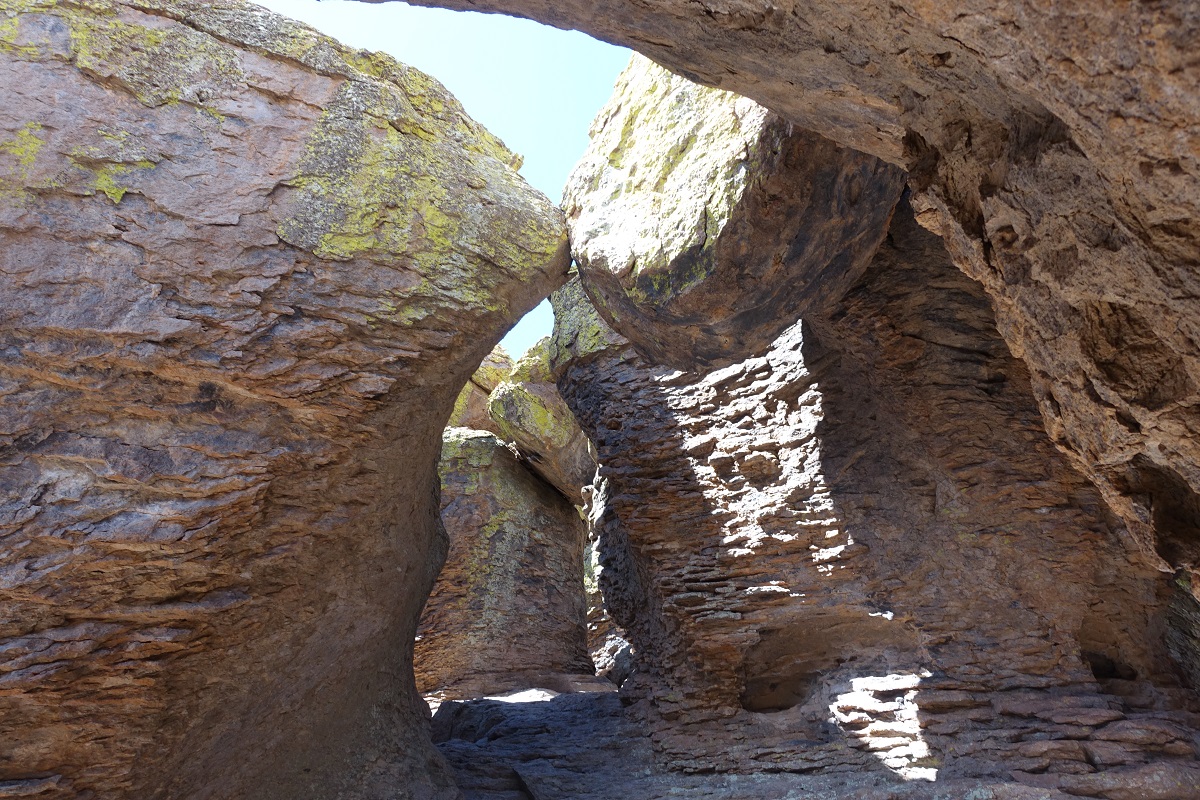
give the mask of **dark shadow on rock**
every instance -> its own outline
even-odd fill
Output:
[[[822,388],[824,415],[818,428],[823,471],[848,530],[862,547],[863,590],[879,608],[913,631],[918,642],[915,693],[880,717],[857,717],[855,735],[893,769],[938,769],[938,778],[992,778],[1057,786],[1056,775],[1105,768],[1103,748],[1077,743],[1086,732],[1143,712],[1169,719],[1178,708],[1178,679],[1165,653],[1166,617],[1160,597],[1164,578],[1123,545],[1094,487],[1069,465],[1045,432],[1024,363],[1013,357],[996,330],[992,309],[981,287],[954,267],[939,238],[920,228],[903,202],[873,265],[830,317],[812,321],[815,336],[804,352]],[[912,757],[900,751],[887,728],[902,712],[914,716]],[[1149,761],[1163,757],[1161,746],[1123,750],[1119,763]],[[1110,679],[1122,683],[1123,698],[1108,694]],[[1030,744],[1072,738],[1074,744]]]
[[[822,774],[845,770],[887,782],[947,780],[1048,783],[1105,757],[1152,763],[1177,745],[1184,759],[1178,680],[1167,665],[1161,577],[1124,548],[1094,488],[1065,461],[1043,428],[1025,367],[1006,350],[983,290],[954,267],[938,238],[918,227],[905,203],[872,266],[832,315],[788,328],[767,353],[703,375],[650,366],[631,347],[613,346],[568,365],[559,387],[599,452],[602,547],[607,602],[639,651],[639,671],[620,693],[654,742],[660,767],[675,771]],[[1139,713],[1180,728],[1154,746],[1119,747],[1030,744],[1102,729]]]

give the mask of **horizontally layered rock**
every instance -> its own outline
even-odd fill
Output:
[[[488,399],[491,393],[499,384],[507,379],[514,366],[512,359],[501,345],[497,345],[474,372],[457,397],[447,427],[462,427],[499,433],[499,427],[489,414],[488,407]]]
[[[496,385],[487,401],[487,411],[494,426],[502,437],[515,445],[518,452],[531,469],[560,491],[576,505],[584,505],[582,489],[592,483],[597,466],[588,441],[560,395],[549,367],[549,337],[539,341],[522,356],[508,377]]]
[[[446,562],[422,615],[415,651],[416,684],[421,692],[444,698],[475,697],[537,687],[566,692],[595,673],[586,648],[586,613],[583,576],[586,528],[570,501],[528,470],[494,434],[463,428],[448,428],[444,434],[440,467],[442,520],[451,541]]]
[[[913,0],[879,3],[868,0],[664,0],[420,0],[421,4],[520,14],[633,47],[694,80],[745,94],[800,126],[909,169],[921,223],[941,234],[956,265],[984,284],[996,311],[998,328],[1014,354],[1027,362],[1038,404],[1055,441],[1096,485],[1139,543],[1165,569],[1200,561],[1200,426],[1193,410],[1200,401],[1200,302],[1193,269],[1200,258],[1200,65],[1194,54],[1200,15],[1193,3],[1123,4],[1021,0],[970,5]]]
[[[685,770],[892,771],[907,779],[1014,781],[1090,796],[1188,797],[1200,790],[1194,747],[1196,702],[1169,657],[1168,601],[1177,590],[1138,550],[1123,546],[1120,522],[1107,516],[1096,490],[1064,460],[1044,431],[1025,366],[1008,352],[983,289],[955,268],[941,240],[917,226],[909,203],[902,204],[872,265],[837,305],[787,329],[766,353],[711,372],[684,372],[653,364],[591,312],[573,283],[556,294],[556,359],[562,393],[597,448],[601,466],[596,496],[606,600],[637,649],[638,672],[621,690],[641,708],[668,763]],[[601,207],[612,198],[577,174],[574,207]],[[773,252],[749,250],[742,263],[748,273]],[[668,153],[679,143],[658,135],[653,150]]]
[[[565,188],[564,207],[573,230],[574,252],[583,286],[606,321],[653,361],[683,369],[721,364],[762,350],[799,314],[822,309],[838,298],[863,271],[882,238],[905,178],[902,171],[873,157],[838,147],[828,140],[796,128],[750,100],[698,86],[636,55],[617,82],[617,91],[596,119],[589,148]]]
[[[385,57],[353,50],[250,5],[158,0],[7,3],[0,12],[0,423],[0,794],[48,798],[452,798],[458,793],[428,742],[410,667],[417,616],[447,546],[438,523],[436,468],[442,429],[455,395],[504,330],[562,279],[567,259],[561,214],[515,175],[512,154],[469,119],[438,83]]]

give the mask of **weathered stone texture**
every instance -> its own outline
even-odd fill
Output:
[[[534,345],[518,362],[508,378],[496,385],[487,401],[487,410],[498,433],[513,444],[528,466],[578,506],[584,503],[582,489],[592,483],[597,466],[590,444],[560,395],[550,368],[550,340],[547,336]]]
[[[1200,35],[1200,8],[1193,3],[1099,4],[1077,0],[1049,4],[1032,0],[963,4],[914,0],[880,3],[869,0],[668,0],[652,3],[623,0],[419,0],[422,4],[520,14],[626,45],[701,83],[743,93],[795,124],[908,169],[921,223],[942,235],[955,264],[984,285],[993,303],[1000,332],[1014,354],[1026,362],[1041,411],[1054,440],[1093,482],[1149,556],[1167,570],[1196,564],[1200,523],[1200,425],[1193,410],[1200,402],[1200,295],[1194,270],[1200,256],[1200,65],[1194,43]]]
[[[563,279],[567,259],[561,214],[514,175],[510,152],[470,120],[438,83],[383,56],[348,50],[307,28],[242,3],[30,0],[0,5],[0,523],[0,785],[5,793],[52,798],[456,797],[457,789],[427,743],[411,673],[411,644],[418,613],[446,547],[438,522],[436,468],[442,428],[457,391],[506,328]]]
[[[441,517],[449,536],[449,553],[422,615],[415,651],[416,686],[424,694],[447,698],[475,697],[537,687],[566,692],[595,673],[586,647],[586,611],[584,595],[584,555],[587,528],[569,501],[526,468],[500,439],[487,432],[451,427],[444,433],[440,473],[442,485]]]
[[[583,286],[606,321],[653,361],[685,369],[716,366],[764,350],[799,314],[816,312],[838,298],[864,270],[882,238],[905,180],[903,171],[873,157],[848,150],[810,132],[800,130],[750,100],[699,86],[636,55],[618,81],[616,91],[593,125],[590,145],[564,189],[564,207],[573,232],[574,252]]]
[[[1163,786],[1196,784],[1194,700],[1168,656],[1168,599],[1174,589],[1105,513],[1099,493],[1058,454],[1041,424],[1027,369],[1005,347],[983,288],[955,268],[943,241],[918,226],[909,202],[903,202],[872,265],[844,297],[784,331],[768,352],[714,371],[681,372],[653,362],[606,326],[571,284],[556,294],[559,387],[598,450],[601,467],[593,495],[608,608],[637,648],[637,669],[621,690],[642,712],[667,763],[684,770],[892,771],[908,779],[1014,781],[1086,795],[1090,780],[1113,797],[1135,785],[1142,771],[1162,771]],[[773,251],[747,244],[740,268],[751,274]],[[571,217],[574,249],[585,253],[593,230]],[[670,152],[679,141],[656,134],[646,152]]]
[[[501,345],[497,345],[476,370],[461,391],[455,402],[447,427],[462,427],[499,433],[499,427],[489,414],[488,399],[491,393],[499,384],[507,379],[514,366],[512,359]]]
[[[910,778],[1016,780],[1059,786],[1061,776],[1155,762],[1179,780],[1194,781],[1192,693],[1181,688],[1165,651],[1167,579],[1124,548],[1094,489],[1063,461],[1042,430],[1024,367],[1007,353],[979,287],[953,268],[939,240],[918,228],[905,210],[872,267],[834,316],[788,330],[769,353],[702,377],[649,365],[629,346],[603,349],[567,364],[559,385],[600,452],[602,582],[610,610],[637,648],[638,670],[621,690],[645,714],[657,745],[677,769],[895,771]],[[1139,729],[1112,762],[1097,755],[1122,724]],[[1169,741],[1151,743],[1150,729],[1172,731]]]

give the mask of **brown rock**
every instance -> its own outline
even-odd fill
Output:
[[[462,427],[499,433],[498,427],[488,412],[488,396],[502,382],[507,379],[514,366],[512,359],[501,345],[497,345],[481,364],[461,390],[455,402],[447,427]]]
[[[451,541],[446,561],[422,614],[414,656],[418,690],[452,700],[533,688],[567,691],[578,677],[595,673],[587,652],[583,571],[586,529],[574,507],[556,491],[528,471],[498,438],[488,432],[449,427],[444,434],[440,472],[442,484],[441,517]]]
[[[1106,5],[1012,0],[975,4],[966,14],[959,4],[913,0],[886,3],[815,0],[669,0],[653,3],[607,0],[420,0],[420,4],[520,14],[632,47],[692,80],[749,96],[792,123],[906,168],[921,222],[943,236],[955,264],[984,285],[996,311],[998,329],[1014,354],[1024,360],[1050,436],[1096,486],[1139,544],[1164,570],[1200,564],[1200,424],[1192,411],[1200,401],[1200,303],[1194,268],[1200,256],[1200,62],[1194,57],[1200,17],[1193,3]]]
[[[1116,721],[1103,727],[1094,734],[1097,739],[1109,741],[1124,742],[1146,746],[1163,746],[1176,741],[1185,741],[1191,736],[1188,730],[1167,720],[1142,718]]]
[[[514,174],[511,154],[468,118],[440,84],[383,56],[355,51],[247,3],[97,2],[6,3],[0,24],[0,459],[0,787],[42,798],[149,798],[457,797],[452,780],[428,744],[411,675],[411,637],[446,544],[437,522],[435,470],[442,428],[456,392],[503,332],[562,278],[567,263],[564,230],[559,212]]]
[[[487,401],[487,409],[492,425],[501,436],[513,444],[528,466],[578,506],[585,504],[581,490],[592,483],[597,465],[589,442],[558,392],[550,366],[550,340],[547,336],[537,343],[519,360],[509,376],[494,387]]]
[[[1200,771],[1194,764],[1175,762],[1161,762],[1152,764],[1109,770],[1094,774],[1062,777],[1058,786],[1072,795],[1103,798],[1107,800],[1186,800],[1200,796]]]
[[[591,144],[566,185],[564,200],[582,284],[605,320],[652,361],[683,369],[709,368],[761,352],[798,316],[829,306],[861,275],[882,238],[904,180],[902,171],[877,159],[838,146],[819,136],[798,129],[747,99],[697,85],[635,55],[591,130]]]

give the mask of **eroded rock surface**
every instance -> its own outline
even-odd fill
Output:
[[[487,411],[497,432],[516,447],[523,460],[538,474],[578,506],[584,503],[582,489],[592,483],[597,465],[588,441],[560,395],[549,366],[550,340],[547,336],[534,345],[517,363],[507,378],[496,385],[487,401]]]
[[[418,614],[446,547],[438,522],[436,468],[442,429],[456,393],[506,328],[563,279],[567,259],[561,214],[513,173],[511,153],[474,123],[438,83],[383,56],[353,50],[248,4],[174,1],[59,3],[6,2],[0,12],[0,368],[0,785],[7,796],[94,798],[457,797],[458,791],[424,734],[423,708],[411,681],[411,645]]]
[[[420,0],[421,4],[519,14],[628,45],[696,81],[745,94],[799,126],[907,168],[922,223],[943,236],[954,263],[984,285],[996,310],[998,328],[1013,353],[1027,363],[1038,404],[1055,441],[1093,482],[1142,547],[1165,570],[1195,565],[1200,526],[1200,424],[1194,411],[1200,400],[1200,298],[1194,271],[1200,255],[1200,71],[1194,43],[1200,34],[1200,9],[1188,2],[1127,5],[1023,0],[961,4],[915,0],[879,3],[868,0],[664,0]]]
[[[538,687],[566,692],[595,674],[587,648],[583,571],[586,527],[571,502],[527,469],[500,439],[487,432],[451,427],[444,433],[441,463],[441,517],[449,536],[449,554],[423,612],[415,650],[416,685],[423,694],[446,698],[476,697]]]
[[[610,332],[572,284],[555,294],[559,388],[598,450],[601,466],[593,497],[608,608],[637,648],[637,670],[621,690],[647,722],[668,766],[684,770],[892,773],[914,781],[1002,781],[1086,795],[1124,796],[1161,772],[1164,796],[1189,796],[1197,784],[1195,695],[1181,684],[1187,667],[1171,662],[1170,601],[1180,592],[1132,543],[1091,484],[1057,451],[1042,425],[1026,367],[1008,351],[983,288],[956,269],[942,240],[920,227],[905,200],[871,266],[835,306],[787,329],[765,355],[708,372],[682,372],[651,362],[633,345]],[[658,135],[653,146],[665,152],[677,143]],[[577,231],[573,246],[586,252],[586,231]]]
[[[1194,784],[1194,696],[1182,686],[1167,654],[1166,599],[1173,590],[1168,579],[1122,547],[1094,489],[1058,455],[1040,425],[1023,365],[1006,353],[979,287],[954,269],[937,239],[916,226],[906,211],[866,277],[835,317],[790,329],[767,355],[700,377],[649,365],[629,346],[605,349],[567,364],[560,386],[600,451],[602,583],[609,609],[637,647],[637,671],[621,690],[644,716],[669,765],[686,770],[892,771],[913,780],[1005,780],[1057,787],[1109,769],[1128,789],[1134,765],[1156,764],[1188,788]],[[1125,724],[1141,731],[1107,757],[1108,743]],[[1146,731],[1171,730],[1169,742]]]
[[[636,55],[618,80],[616,91],[593,125],[590,145],[568,182],[563,195],[581,281],[603,318],[651,360],[684,369],[707,368],[762,352],[799,314],[817,312],[842,295],[864,270],[882,238],[905,178],[902,170],[872,157],[839,147],[827,139],[797,128],[746,98],[699,86]]]
[[[489,414],[488,407],[488,399],[491,393],[499,384],[507,379],[514,366],[512,359],[502,346],[497,345],[476,370],[456,398],[447,427],[462,427],[499,433],[499,427]]]

